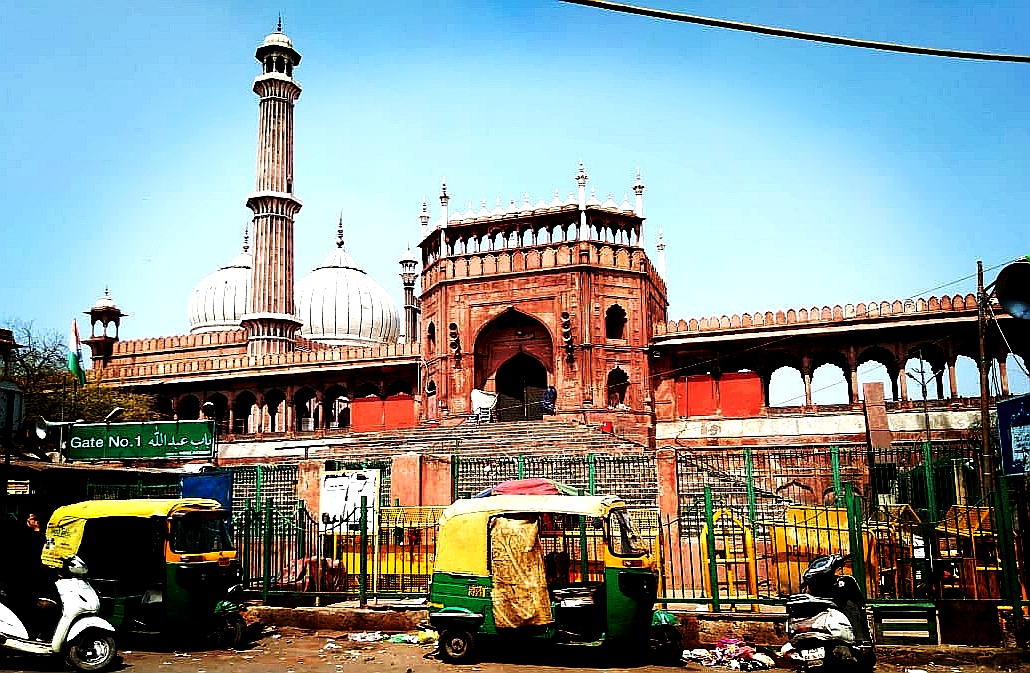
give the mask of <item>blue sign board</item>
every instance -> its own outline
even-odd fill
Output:
[[[1024,395],[998,403],[998,421],[1002,455],[1002,469],[1004,474],[1011,475],[1024,474],[1030,471],[1030,395]]]

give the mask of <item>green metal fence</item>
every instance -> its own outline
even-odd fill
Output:
[[[283,510],[271,499],[238,512],[234,520],[234,534],[246,588],[261,593],[264,601],[284,596],[315,598],[331,597],[335,600],[420,596],[427,595],[435,555],[437,524],[442,507],[383,507],[362,497],[361,508],[350,518],[316,518],[298,501],[291,510]]]
[[[1013,529],[1015,492],[1005,478],[998,492],[983,492],[975,447],[958,444],[921,444],[870,450],[864,447],[753,448],[736,452],[682,451],[676,456],[680,498],[678,517],[663,519],[661,527],[664,580],[663,601],[709,604],[714,610],[730,604],[750,610],[781,603],[800,588],[801,574],[815,556],[830,553],[853,554],[852,570],[870,600],[896,602],[954,599],[1015,601],[1022,598]]]

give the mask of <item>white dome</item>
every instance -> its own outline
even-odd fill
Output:
[[[266,36],[263,41],[261,47],[284,47],[289,49],[293,48],[292,42],[288,36],[280,31],[276,31]]]
[[[230,262],[205,278],[195,286],[191,294],[188,305],[191,334],[206,332],[230,330],[239,328],[241,319],[245,313],[251,278],[252,256],[245,246],[243,252]]]
[[[297,317],[302,321],[301,336],[314,341],[339,346],[370,346],[385,343],[396,343],[399,336],[399,320],[396,306],[387,291],[358,266],[344,248],[341,236],[337,243],[338,247],[330,253],[320,265],[295,283]]]

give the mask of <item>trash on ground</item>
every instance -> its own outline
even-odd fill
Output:
[[[439,634],[434,630],[426,629],[418,632],[417,637],[419,644],[427,644],[436,643],[439,639]]]
[[[418,644],[419,640],[417,634],[398,633],[387,638],[387,642],[396,643]]]
[[[334,638],[328,638],[326,644],[320,649],[325,650],[330,650],[341,649],[341,646],[335,642]]]
[[[744,671],[764,670],[773,668],[775,664],[771,657],[757,652],[754,647],[748,645],[742,640],[730,638],[724,638],[718,640],[715,648],[711,650],[703,648],[683,651],[683,660],[696,662],[708,667],[721,667]]]
[[[347,636],[350,641],[355,642],[377,642],[382,640],[384,635],[379,631],[369,632],[351,633]]]

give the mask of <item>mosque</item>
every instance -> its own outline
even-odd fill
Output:
[[[100,383],[154,394],[166,419],[215,418],[224,444],[246,443],[248,460],[275,460],[279,448],[306,443],[329,447],[349,436],[395,429],[520,421],[576,424],[603,430],[648,451],[664,447],[709,448],[837,442],[865,444],[876,431],[895,439],[916,438],[931,428],[928,407],[910,396],[904,368],[913,357],[929,364],[929,379],[923,382],[937,438],[958,438],[978,414],[975,402],[957,395],[956,366],[963,357],[979,360],[976,297],[961,295],[859,303],[670,321],[661,222],[654,227],[656,258],[648,256],[643,181],[639,173],[626,187],[632,198],[600,200],[583,164],[570,178],[569,193],[486,207],[452,208],[446,183],[417,216],[421,237],[416,250],[398,251],[404,305],[398,308],[387,290],[348,253],[341,224],[321,265],[294,281],[294,222],[302,207],[294,182],[294,107],[302,91],[293,73],[302,61],[290,38],[279,29],[265,38],[254,54],[261,68],[252,86],[260,101],[255,190],[245,198],[254,218],[239,254],[197,284],[188,300],[189,331],[179,336],[123,340],[117,334],[124,314],[107,293],[90,309],[92,365]],[[1026,326],[996,310],[1009,339],[989,338],[986,355],[1002,396],[1009,394],[1007,364],[1012,353],[1028,357]],[[786,408],[769,405],[771,376],[786,366],[804,384],[805,398]],[[847,391],[845,403],[828,406],[813,403],[813,374],[830,365]],[[864,394],[857,367],[868,361],[883,365],[890,381],[880,397]]]

